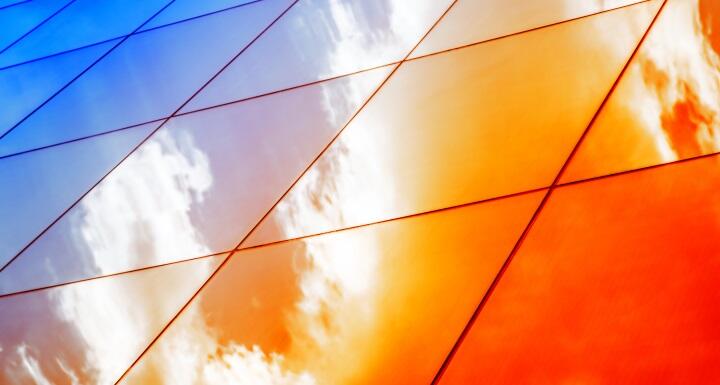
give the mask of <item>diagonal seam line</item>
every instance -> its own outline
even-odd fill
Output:
[[[173,117],[178,117],[223,107],[281,93],[315,85],[355,75],[398,64],[400,61],[393,62],[363,69],[318,80],[271,91],[260,94],[226,102],[185,112],[179,112],[174,115],[170,115],[144,122],[103,132],[97,133],[44,146],[0,156],[0,160],[63,145],[127,130],[152,123],[160,122]]]
[[[0,11],[9,8],[23,4],[29,3],[32,0],[21,0],[21,1],[3,6],[0,7]]]
[[[88,281],[109,277],[131,273],[139,271],[181,263],[188,261],[234,252],[243,251],[261,248],[303,239],[312,238],[333,233],[348,231],[394,221],[418,217],[466,207],[505,199],[541,191],[546,190],[548,186],[503,195],[436,209],[418,212],[397,217],[360,224],[292,238],[286,238],[278,240],[245,247],[239,246],[235,248],[202,255],[184,258],[154,265],[150,265],[123,271],[60,282],[59,283],[0,294],[0,298],[58,287]]]
[[[266,0],[253,0],[248,2],[220,9],[189,17],[153,27],[109,38],[62,51],[42,56],[3,66],[0,66],[0,72],[7,69],[20,66],[31,63],[77,51],[127,37],[133,36],[160,29],[178,24],[231,10],[260,2]],[[646,2],[650,0],[642,0]]]
[[[652,28],[665,6],[667,0],[663,0],[663,2],[651,21],[631,54],[588,124],[571,151],[529,221],[486,291],[463,329],[433,378],[431,385],[438,385],[454,357],[469,333],[472,327],[492,295],[511,263],[546,204],[554,189],[558,187],[558,182],[590,130],[621,80],[626,71],[636,56]]]
[[[106,178],[141,146],[146,142],[159,130],[178,112],[218,76],[269,29],[273,25],[300,0],[295,0],[263,29],[234,56],[213,75],[184,102],[177,108],[175,112],[165,119],[121,159],[104,175],[98,180],[72,204],[67,208],[55,219],[50,223],[36,236],[15,255],[0,268],[0,274],[26,250],[44,234],[68,212],[74,207],[98,185]]]
[[[132,35],[128,35],[124,37],[79,73],[75,76],[59,89],[51,95],[44,101],[37,106],[9,129],[0,135],[0,141],[6,136],[13,131],[31,116],[39,110],[86,73],[128,39]],[[172,4],[173,4],[175,0],[171,0],[152,15],[136,28],[133,31],[133,33],[137,31]]]
[[[142,30],[137,32],[118,36],[100,41],[46,55],[16,63],[3,66],[0,66],[0,71],[38,61],[58,56],[102,44],[131,35],[136,35],[197,19],[259,2],[264,0],[253,0],[249,2],[236,5],[194,16]],[[556,24],[590,16],[595,14],[609,11],[615,9],[622,8],[651,0],[633,0],[637,3],[631,3],[576,17],[541,26],[533,27],[532,29],[540,28]],[[452,48],[441,51],[427,54],[411,58],[408,60],[414,60],[421,57],[429,56],[437,53],[444,52],[454,49]],[[477,44],[476,42],[453,48],[457,49]],[[30,0],[25,1],[7,6],[8,7],[30,1]],[[519,31],[511,34],[518,34],[526,31]],[[507,35],[491,38],[496,39]],[[0,10],[4,9],[2,6]]]
[[[0,50],[0,54],[4,53],[4,52],[15,45],[27,36],[39,28],[64,10],[69,6],[77,0],[70,0],[70,1],[40,22],[32,28],[26,32],[7,46]],[[3,9],[25,3],[23,2],[17,3],[1,8]]]
[[[187,262],[206,259],[236,251],[231,249],[189,258],[180,260],[167,262],[159,264],[146,266],[129,270],[83,278],[59,283],[12,292],[0,294],[0,300],[7,297],[11,297],[30,293],[52,289],[76,284],[124,275],[130,274],[138,272],[180,264]]]
[[[463,49],[522,34],[579,20],[625,8],[650,1],[652,0],[640,0],[638,2],[590,13],[573,18],[563,20],[507,34],[497,36],[475,42],[430,53],[419,56],[409,58],[405,61],[413,61],[457,50]],[[254,99],[321,83],[344,77],[358,74],[380,68],[393,65],[400,63],[400,61],[392,61],[384,64],[358,70],[306,83],[304,83],[251,96],[220,103],[220,104],[204,107],[193,110],[176,113],[176,117],[242,102]],[[0,156],[0,160],[2,159],[62,145],[134,128],[146,124],[162,121],[172,116],[164,116],[155,119],[85,136],[47,145]],[[147,30],[139,32],[140,34]]]
[[[332,144],[344,130],[374,97],[397,71],[412,53],[437,25],[457,2],[459,0],[453,0],[449,6],[429,28],[407,54],[378,86],[374,91],[355,112],[338,132],[308,165],[305,169],[288,188],[247,233],[239,242],[236,249],[239,249],[242,244],[248,237],[269,214],[292,188]],[[232,258],[236,251],[233,251],[221,262],[205,281],[176,313],[123,373],[114,384],[117,385],[127,376],[130,371],[159,339],[165,332],[193,301],[208,284],[222,269]]]
[[[273,246],[279,244],[322,236],[328,234],[353,230],[374,225],[433,214],[467,207],[539,192],[550,187],[542,187],[460,204],[406,215],[372,222],[315,233],[293,238],[287,238],[251,246],[220,251],[209,254],[182,259],[155,265],[151,265],[129,270],[68,281],[46,286],[27,289],[15,292],[0,294],[0,299],[11,296],[60,287],[82,282],[90,281],[173,265],[195,260],[203,259],[233,252],[240,252]],[[672,161],[626,170],[558,184],[556,188],[562,188],[574,185],[588,183],[619,176],[662,168],[718,156],[720,155],[720,151]]]

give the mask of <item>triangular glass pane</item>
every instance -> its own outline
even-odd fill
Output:
[[[542,198],[544,191],[471,206],[237,252],[191,304],[146,353],[121,384],[176,383],[181,378],[204,384],[428,384],[499,269]]]
[[[0,133],[5,133],[52,95],[60,89],[109,49],[115,42],[109,42],[99,45],[85,48],[41,60],[7,68],[0,69],[0,98],[3,102],[0,118]]]
[[[660,16],[585,139],[563,176],[562,182],[566,182],[638,168],[720,151],[720,36],[717,32],[720,28],[720,3],[711,1],[668,1]]]
[[[720,315],[718,281],[720,274],[720,218],[717,211],[720,206],[720,158],[716,157],[666,166],[559,188],[555,190],[484,308],[480,313],[442,378],[441,385],[478,383],[511,384],[607,383],[612,384],[689,383],[714,383],[720,380],[720,369],[717,365]]]
[[[466,0],[459,0],[411,55],[412,58],[504,36],[548,25],[639,2],[641,0],[617,0],[607,1],[585,0],[550,0],[538,1],[516,0],[486,0],[482,1]]]
[[[549,186],[623,67],[658,8],[658,1],[642,4],[516,36],[416,60],[405,63],[248,238],[245,247],[368,223]]]
[[[145,0],[129,6],[127,0],[76,0],[60,13],[41,26],[12,47],[0,55],[0,67],[6,66],[58,53],[125,35],[130,33],[150,18],[166,4],[168,0]]]
[[[191,258],[234,248],[291,185],[390,71],[388,67],[298,89],[174,118],[147,141],[0,274],[0,294]]]
[[[141,31],[169,24],[190,18],[202,15],[253,2],[258,0],[217,0],[207,1],[185,0],[176,0],[144,26]]]
[[[223,255],[135,272],[0,298],[0,360],[0,384],[113,384],[202,285],[225,257]]]
[[[5,49],[24,35],[67,4],[71,0],[34,0],[19,5],[4,9],[0,11],[0,26],[2,26],[0,33],[0,51]]]
[[[188,111],[237,100],[273,91],[391,63],[402,60],[450,4],[449,0],[367,0],[363,1],[347,0],[334,1],[318,0],[308,0],[299,2],[253,45],[226,69],[182,110]]]
[[[67,209],[109,171],[151,132],[160,123],[153,123],[123,131],[11,157],[0,160],[0,202],[4,202],[0,207],[0,267],[5,265],[44,229]]]
[[[0,156],[150,121],[170,115],[230,60],[289,5],[290,0],[265,0],[251,5],[132,36],[85,74],[12,131],[0,141]]]

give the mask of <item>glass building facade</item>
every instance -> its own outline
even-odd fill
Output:
[[[246,385],[473,384],[720,384],[720,1],[707,0],[0,0],[0,384]]]

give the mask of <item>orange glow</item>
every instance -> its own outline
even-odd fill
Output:
[[[720,3],[713,0],[670,0],[610,100],[601,113],[564,176],[563,181],[582,179],[720,151],[720,43],[719,26]]]
[[[560,188],[554,192],[547,206],[467,336],[440,384],[486,383],[491,384],[686,384],[717,383],[720,379],[720,366],[716,365],[720,352],[720,311],[717,306],[720,296],[717,285],[720,268],[720,218],[719,214],[720,160],[712,158]]]
[[[183,377],[190,383],[217,384],[356,384],[384,383],[403,384],[428,384],[544,194],[540,192],[447,211],[243,251],[235,254],[217,280],[212,281],[192,308],[187,310],[128,376],[123,384],[176,384]]]
[[[375,98],[350,124],[333,145],[269,215],[243,246],[248,246],[362,224],[547,186],[551,183],[574,144],[586,126],[657,10],[660,2],[652,1],[590,18],[405,63]]]

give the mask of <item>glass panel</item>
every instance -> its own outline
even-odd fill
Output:
[[[0,9],[2,9],[8,7],[19,5],[29,1],[31,0],[0,0]]]
[[[4,9],[0,14],[0,47],[0,52],[5,49],[39,24],[59,10],[69,2],[68,0],[34,0],[23,4]]]
[[[394,0],[368,0],[364,1],[348,0],[333,1],[321,0],[300,1],[265,34],[182,110],[189,111],[261,94],[272,91],[369,68],[401,60],[419,40],[449,5],[450,0],[418,0],[414,1]]]
[[[368,384],[428,384],[498,270],[542,197],[542,192],[472,206],[238,252],[132,370],[121,384],[176,383],[176,378],[192,379],[191,383],[214,384]]]
[[[0,274],[0,292],[4,293],[189,258],[232,249],[260,219],[330,140],[349,117],[388,74],[389,67],[374,71],[176,118],[163,127]]]
[[[652,2],[517,36],[405,63],[323,155],[283,199],[246,242],[247,246],[327,231],[480,200],[549,185],[608,91],[656,10],[659,3]],[[523,52],[523,60],[518,60],[518,52]]]
[[[24,38],[18,43],[0,55],[0,66],[5,66],[49,55],[128,34],[140,26],[162,8],[169,0],[145,0],[140,2],[124,0],[77,0],[56,16]]]
[[[717,211],[720,206],[720,161],[715,157],[561,188],[555,191],[444,375],[441,384],[489,383],[494,384],[624,384],[717,383],[720,379],[717,358],[720,354],[720,316],[718,282],[720,271],[720,218]]]
[[[507,35],[603,11],[638,2],[638,0],[615,0],[607,1],[585,0],[550,0],[538,1],[516,0],[459,0],[448,13],[412,54],[411,57],[416,57]]]
[[[207,0],[203,1],[191,0],[176,0],[141,29],[144,30],[161,26],[205,14],[256,1],[258,0]]]
[[[265,0],[258,3],[148,32],[132,36],[80,78],[0,141],[0,155],[12,153],[153,120],[171,114],[230,60],[266,26],[286,8],[290,0]]]
[[[0,207],[0,268],[4,265],[55,219],[113,167],[150,133],[160,123],[154,123],[132,129],[7,158],[0,160],[0,202],[4,202]]]
[[[0,384],[113,384],[153,339],[201,286],[224,257],[220,256],[163,267],[12,296],[0,298],[0,347]]]
[[[563,181],[577,180],[691,157],[720,151],[720,36],[717,32],[720,28],[720,3],[712,0],[691,1],[671,0],[666,6],[631,65],[598,118],[563,177]]]
[[[49,58],[8,68],[0,69],[0,98],[3,102],[0,118],[0,132],[4,133],[16,124],[86,68],[117,42],[109,42],[100,45],[89,47]]]

